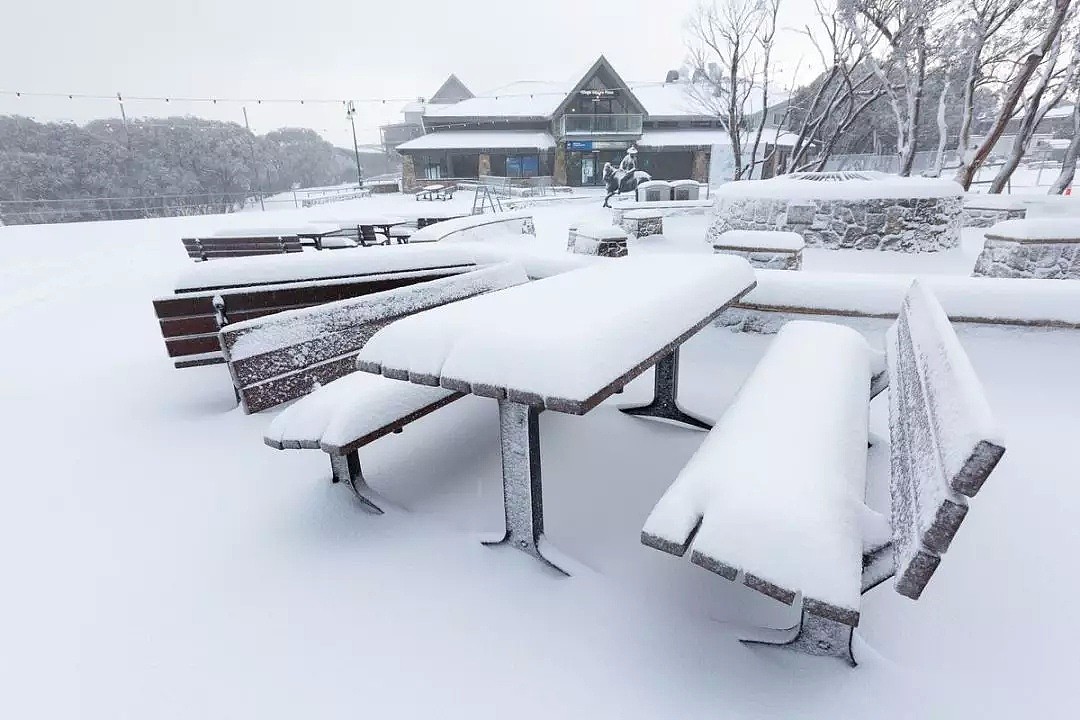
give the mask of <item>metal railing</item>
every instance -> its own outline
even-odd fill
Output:
[[[562,117],[562,136],[583,135],[640,135],[642,131],[642,114],[567,114]]]

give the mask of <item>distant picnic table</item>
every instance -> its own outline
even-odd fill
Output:
[[[624,409],[630,413],[664,418],[695,427],[709,427],[706,422],[679,409],[677,399],[679,347],[754,286],[754,273],[744,259],[720,255],[704,257],[667,256],[611,261],[436,308],[398,320],[375,334],[358,354],[357,368],[394,379],[497,399],[499,408],[506,532],[500,543],[508,544],[558,568],[552,557],[545,556],[538,414],[544,409],[579,415],[587,413],[650,367],[657,366],[653,401],[646,406]]]

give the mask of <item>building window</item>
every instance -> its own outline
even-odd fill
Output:
[[[534,177],[539,175],[539,155],[506,155],[506,177]]]

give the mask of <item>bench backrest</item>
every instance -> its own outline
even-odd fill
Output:
[[[183,238],[182,242],[189,256],[196,260],[206,260],[218,258],[279,254],[302,251],[301,241],[297,235],[283,235],[271,237],[221,237],[199,238]]]
[[[529,281],[524,268],[517,264],[506,263],[426,282],[318,306],[289,311],[224,327],[220,334],[221,347],[241,403],[246,413],[257,412],[307,394],[322,385],[355,370],[355,356],[375,332],[397,319],[427,309]]]
[[[895,589],[901,594],[916,600],[932,576],[968,510],[967,498],[975,495],[1004,453],[1004,445],[993,419],[981,385],[942,307],[926,287],[915,281],[906,296],[897,320],[888,332],[886,346],[890,386],[891,492]]]
[[[400,272],[372,274],[358,274],[330,279],[304,280],[282,283],[265,283],[242,287],[227,287],[185,292],[153,300],[153,305],[169,356],[177,368],[224,362],[218,335],[220,328],[230,323],[241,322],[293,309],[314,306],[349,298],[354,298],[463,273],[476,268],[473,264],[418,269]]]

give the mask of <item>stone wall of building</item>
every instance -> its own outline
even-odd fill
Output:
[[[713,220],[707,234],[707,242],[715,243],[720,234],[729,230],[778,230],[795,232],[803,237],[808,247],[892,250],[906,252],[929,252],[949,249],[959,246],[962,214],[962,197],[914,199],[860,199],[792,200],[746,197],[718,197],[714,209]]]
[[[695,150],[693,154],[691,179],[703,183],[708,181],[709,158],[708,153],[704,150]]]
[[[404,154],[402,166],[402,191],[407,192],[416,188],[417,184],[415,169],[415,164],[413,156],[408,154]]]
[[[988,238],[976,262],[973,275],[978,276],[994,277],[1080,280],[1080,239],[1074,242],[1020,242],[1012,240]]]
[[[1022,219],[1026,218],[1026,209],[1000,208],[983,208],[965,207],[963,211],[963,227],[970,227],[983,228],[990,227],[1005,220]]]

